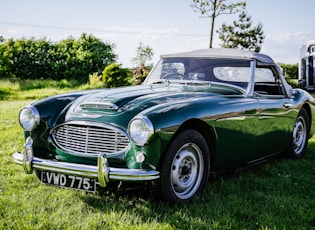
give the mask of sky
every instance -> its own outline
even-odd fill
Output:
[[[16,39],[23,38],[47,39],[54,43],[72,36],[77,39],[82,33],[91,34],[105,42],[115,43],[114,51],[118,56],[117,62],[126,67],[133,67],[132,58],[136,57],[136,50],[140,43],[151,48],[154,53],[152,63],[156,63],[160,55],[209,48],[210,18],[201,18],[199,13],[194,12],[191,6],[192,0],[111,0],[50,0],[0,0],[0,35],[6,39],[12,38]],[[265,37],[261,52],[270,56],[278,63],[293,64],[298,63],[300,47],[309,40],[315,40],[315,29],[314,25],[315,19],[315,0],[307,0],[291,1],[285,0],[247,0],[246,13],[252,17],[253,26],[262,23]],[[237,15],[220,15],[215,21],[215,31],[224,23],[230,24],[237,19]],[[215,32],[213,45],[214,49],[220,47],[220,40]]]

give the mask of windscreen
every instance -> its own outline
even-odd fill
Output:
[[[173,81],[178,82],[182,81],[215,82],[223,83],[232,84],[239,86],[246,89],[250,78],[250,60],[224,59],[198,58],[163,58],[159,62],[151,72],[144,83],[145,84],[150,84],[157,83],[163,81]]]

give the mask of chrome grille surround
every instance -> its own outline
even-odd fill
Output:
[[[51,130],[51,134],[53,141],[54,145],[58,148],[70,154],[84,156],[97,156],[101,153],[104,153],[108,156],[117,155],[129,148],[129,139],[126,133],[121,130],[109,125],[100,123],[80,121],[73,121],[64,123],[55,127]]]

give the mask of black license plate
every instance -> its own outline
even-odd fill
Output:
[[[81,190],[88,192],[95,192],[96,188],[95,178],[86,178],[78,176],[71,175],[67,175],[53,172],[42,171],[41,174],[41,181],[46,184],[54,185],[60,187],[70,188],[74,189]]]

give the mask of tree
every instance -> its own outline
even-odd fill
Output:
[[[110,64],[116,61],[117,55],[113,53],[114,44],[106,43],[97,38],[92,35],[88,35],[83,33],[78,40],[71,37],[63,40],[56,44],[56,51],[55,55],[56,61],[56,66],[55,68],[61,79],[76,79],[82,82],[87,82],[89,74],[96,73],[101,74],[105,67]],[[62,76],[61,78],[60,73]]]
[[[246,3],[245,1],[228,4],[224,3],[228,0],[192,0],[192,2],[191,6],[195,12],[200,13],[201,18],[202,17],[207,17],[211,18],[210,37],[209,49],[210,48],[212,48],[215,20],[219,15],[228,14],[234,14],[238,12],[246,7]]]
[[[256,26],[251,25],[253,24],[250,16],[249,16],[243,11],[239,16],[238,20],[233,21],[233,25],[228,25],[223,23],[221,27],[217,32],[219,33],[219,38],[222,42],[221,46],[224,48],[237,48],[251,50],[257,52],[261,51],[261,46],[264,41],[265,37],[262,24],[260,23]]]
[[[136,65],[136,67],[132,69],[133,75],[133,79],[136,84],[141,84],[144,80],[153,66],[153,64],[146,64],[146,62],[152,60],[154,53],[151,47],[147,46],[144,46],[141,42],[137,48],[136,57],[135,56],[132,60]]]
[[[135,57],[131,60],[138,65],[140,65],[142,62],[145,66],[146,61],[151,61],[154,54],[154,53],[151,47],[147,46],[145,46],[140,42],[136,52],[136,57]]]

